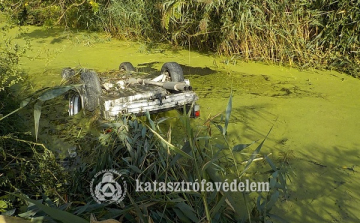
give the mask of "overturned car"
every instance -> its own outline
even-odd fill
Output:
[[[76,71],[70,68],[64,68],[62,72],[63,79],[70,81],[79,81],[83,84],[77,90],[71,93],[69,97],[69,115],[72,116],[77,114],[83,109],[94,111],[98,106],[104,119],[111,120],[123,115],[129,115],[133,114],[139,116],[143,115],[147,112],[152,113],[157,113],[176,109],[184,112],[184,108],[193,117],[200,117],[200,107],[196,102],[199,98],[193,90],[188,79],[184,79],[183,71],[180,65],[175,62],[169,62],[164,64],[161,69],[160,75],[151,78],[151,75],[137,71],[130,62],[125,62],[120,64],[118,71],[105,72],[98,75],[94,70],[80,69],[80,79],[74,79]]]

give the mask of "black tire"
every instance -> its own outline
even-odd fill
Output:
[[[97,107],[99,104],[99,98],[101,94],[102,90],[99,77],[98,76],[96,72],[91,70],[82,70],[81,73],[81,80],[84,85],[83,89],[82,94],[84,101],[84,107],[89,111],[94,111]]]
[[[75,75],[75,72],[72,68],[68,67],[67,68],[63,68],[62,71],[61,75],[64,80],[68,80],[69,79]]]
[[[161,69],[161,74],[167,74],[169,75],[172,82],[183,82],[184,80],[183,71],[181,67],[178,63],[174,62],[168,62],[164,64]]]
[[[129,62],[124,62],[120,64],[119,69],[119,70],[124,71],[131,72],[135,72],[136,70],[133,65]]]

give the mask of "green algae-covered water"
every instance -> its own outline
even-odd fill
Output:
[[[225,58],[218,58],[210,54],[206,54],[174,48],[167,46],[154,45],[116,40],[102,34],[68,31],[56,28],[24,27],[21,35],[17,36],[18,30],[14,29],[8,34],[14,36],[20,45],[25,44],[25,40],[30,40],[33,49],[21,61],[22,67],[29,76],[27,81],[31,83],[28,90],[33,91],[44,87],[57,85],[61,83],[60,70],[65,67],[84,67],[104,71],[117,68],[121,62],[128,61],[143,70],[160,70],[163,63],[173,61],[182,64],[186,78],[190,79],[194,91],[198,93],[202,117],[200,121],[204,121],[210,115],[215,115],[225,110],[231,91],[233,92],[233,106],[228,133],[231,143],[247,143],[264,137],[273,125],[273,129],[261,152],[265,154],[271,154],[273,160],[284,158],[284,154],[291,154],[290,164],[289,195],[288,199],[279,201],[274,212],[290,222],[360,222],[360,193],[358,189],[360,182],[359,168],[360,160],[360,121],[359,117],[360,101],[360,81],[347,75],[331,71],[320,71],[316,70],[300,71],[295,69],[271,65],[230,61]],[[54,135],[48,140],[47,120],[42,120],[41,126],[44,131],[39,136],[48,147],[70,147],[65,140],[57,140]],[[61,113],[66,114],[66,109]]]

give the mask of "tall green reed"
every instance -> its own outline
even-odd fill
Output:
[[[38,182],[37,187],[24,184],[18,184],[13,177],[6,175],[7,179],[4,185],[11,193],[16,188],[24,192],[32,199],[42,195],[48,200],[47,195],[56,202],[33,202],[21,195],[9,194],[3,199],[21,199],[36,204],[36,209],[31,204],[25,213],[12,212],[26,218],[34,218],[44,216],[62,221],[66,218],[75,220],[75,216],[60,215],[66,206],[67,211],[82,218],[89,218],[89,214],[94,213],[101,219],[120,218],[130,222],[136,220],[143,222],[171,222],[175,221],[192,222],[198,222],[202,220],[217,222],[226,222],[241,221],[248,222],[271,219],[271,209],[279,198],[286,192],[286,184],[283,170],[279,169],[267,156],[259,155],[265,139],[260,143],[250,156],[246,150],[251,150],[251,145],[255,143],[230,145],[227,140],[227,129],[230,123],[232,101],[231,96],[225,114],[224,122],[212,122],[213,118],[206,119],[204,123],[212,123],[213,127],[218,129],[224,140],[220,141],[213,139],[208,132],[208,126],[193,124],[188,114],[179,115],[183,133],[177,129],[176,134],[183,134],[185,141],[172,142],[172,131],[170,127],[166,134],[159,130],[165,119],[153,120],[147,114],[147,120],[134,117],[121,117],[117,120],[98,124],[99,134],[89,141],[87,136],[83,139],[77,139],[79,149],[77,158],[70,159],[70,163],[65,167],[60,166],[53,153],[41,144],[24,141],[32,146],[35,156],[21,157],[27,163],[31,163],[35,170],[38,165],[44,172],[40,175],[34,175],[27,180],[27,183]],[[240,181],[245,179],[256,158],[264,157],[271,168],[270,175],[267,173],[259,180],[270,179],[270,192],[261,192],[250,194],[243,192],[236,193],[223,191],[208,192],[195,190],[163,193],[159,192],[142,192],[136,191],[136,180],[143,182],[195,182],[204,179],[212,183],[236,179]],[[95,204],[89,192],[89,182],[96,173],[105,169],[115,169],[124,176],[128,186],[128,193],[124,201],[119,204],[103,205]],[[12,163],[11,159],[5,159],[9,164],[5,166],[4,172],[11,165],[17,168],[24,168],[22,163]],[[57,88],[43,92],[41,98],[58,93]],[[232,162],[232,166],[237,166],[236,170],[223,166],[228,161]],[[9,157],[14,157],[13,151],[8,149],[3,151]],[[50,179],[57,179],[51,185]],[[62,210],[57,214],[56,209]],[[6,187],[10,183],[12,187]],[[18,207],[14,203],[12,207]]]
[[[279,1],[269,0],[265,1],[255,0],[246,1],[204,0],[158,0],[146,1],[140,0],[122,1],[108,0],[69,2],[62,0],[44,3],[34,2],[14,4],[13,0],[8,0],[3,2],[4,10],[11,13],[16,21],[36,21],[40,24],[52,19],[54,24],[60,23],[69,27],[106,31],[117,37],[150,41],[166,41],[178,45],[213,51],[223,55],[230,55],[236,58],[247,60],[256,60],[296,66],[303,68],[313,67],[335,69],[346,72],[356,77],[359,73],[360,58],[359,53],[360,41],[358,37],[360,16],[360,3],[355,1],[318,0],[314,1],[289,0]],[[49,10],[58,13],[49,14]]]

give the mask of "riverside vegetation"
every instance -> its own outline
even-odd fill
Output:
[[[187,1],[179,0],[153,0],[149,1],[137,0],[122,1],[108,0],[78,0],[68,1],[62,0],[48,1],[6,0],[1,3],[4,11],[9,13],[12,20],[20,24],[47,25],[45,26],[61,25],[69,28],[84,29],[92,31],[105,31],[116,37],[150,42],[157,41],[170,42],[176,45],[184,46],[231,56],[232,59],[257,60],[307,68],[328,68],[348,73],[355,77],[359,76],[360,55],[359,51],[360,41],[359,35],[360,31],[360,2],[355,0],[347,1],[326,0],[306,1],[296,0],[270,1],[196,0]]]

